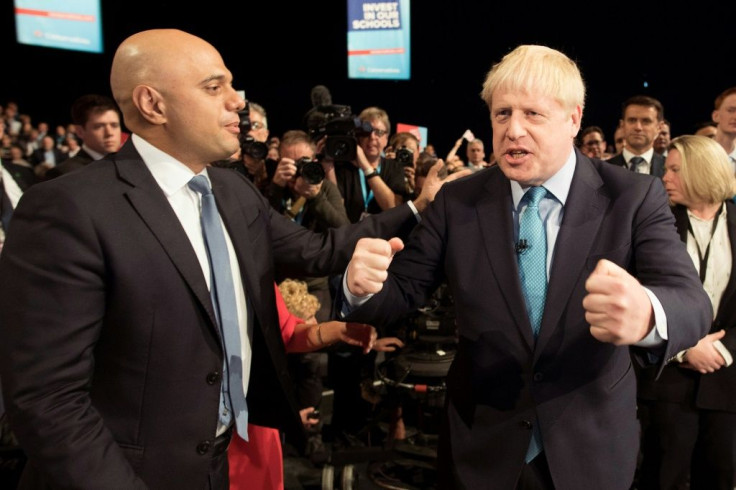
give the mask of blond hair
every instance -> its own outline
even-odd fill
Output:
[[[300,280],[290,279],[284,279],[278,286],[288,310],[294,315],[305,320],[314,316],[321,307],[320,303],[316,296],[308,293],[308,287],[306,282]]]
[[[566,109],[574,109],[577,105],[583,110],[585,101],[585,86],[580,72],[575,62],[559,51],[540,45],[521,45],[503,57],[501,61],[493,66],[488,73],[480,95],[490,109],[493,95],[496,89],[502,88],[508,90],[527,92],[531,90],[538,90],[556,100]]]
[[[359,115],[359,120],[370,123],[375,120],[381,121],[385,126],[389,134],[391,130],[390,120],[387,113],[384,109],[377,107],[373,106],[364,109]]]
[[[683,194],[688,200],[713,204],[732,198],[736,193],[736,181],[730,161],[727,154],[721,145],[714,140],[705,136],[689,135],[683,135],[672,140],[667,149],[672,150],[677,150],[681,156],[680,180]]]

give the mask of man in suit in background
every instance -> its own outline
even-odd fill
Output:
[[[67,154],[56,147],[56,143],[54,137],[49,134],[40,138],[38,148],[31,153],[29,159],[35,173],[39,178],[43,178],[46,172],[51,168],[53,168],[68,158]]]
[[[45,178],[50,179],[83,167],[95,160],[101,159],[109,153],[118,151],[121,144],[121,131],[120,116],[115,101],[106,96],[94,94],[88,94],[80,97],[74,101],[71,110],[71,115],[77,137],[84,143],[78,153],[50,169],[46,173]]]
[[[728,155],[735,172],[736,172],[736,86],[727,89],[717,96],[714,103],[714,109],[712,113],[712,119],[716,124],[716,130],[715,139],[724,149]]]
[[[636,414],[636,385],[630,350],[639,362],[655,362],[661,370],[665,361],[684,347],[693,345],[707,332],[712,311],[692,263],[676,233],[663,186],[656,178],[632,173],[599,160],[591,160],[573,147],[583,114],[585,88],[578,67],[564,54],[543,46],[520,46],[504,57],[489,73],[481,93],[490,110],[497,166],[445,186],[431,204],[403,250],[402,240],[361,239],[348,267],[345,293],[351,321],[367,321],[379,326],[423,304],[441,281],[449,283],[457,312],[458,350],[447,376],[446,411],[441,430],[437,460],[440,488],[503,489],[628,490],[633,480],[639,436]],[[527,268],[530,257],[539,262]]]
[[[662,103],[653,97],[638,95],[627,99],[623,104],[620,125],[624,133],[625,145],[621,153],[607,160],[610,163],[627,168],[633,172],[648,174],[661,178],[664,174],[664,157],[654,151],[654,143],[659,133],[664,120],[664,115]]]
[[[387,214],[318,235],[276,213],[256,188],[238,173],[208,165],[233,155],[239,148],[239,112],[246,104],[232,87],[232,76],[214,46],[181,30],[148,30],[130,36],[118,47],[111,66],[111,89],[132,135],[120,151],[67,176],[37,185],[27,191],[13,217],[13,229],[0,260],[0,277],[13,277],[13,281],[0,281],[0,367],[5,402],[13,430],[29,459],[19,488],[158,489],[228,489],[226,448],[233,430],[246,437],[243,422],[301,432],[279,327],[274,292],[274,261],[314,276],[344,269],[359,236],[390,236],[416,224],[415,213],[427,205],[424,196]],[[202,231],[221,223],[219,248]],[[210,265],[214,257],[227,258],[228,267]],[[229,292],[231,308],[223,309],[223,298]],[[233,283],[221,288],[223,271]]]

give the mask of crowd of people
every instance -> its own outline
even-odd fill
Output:
[[[0,376],[11,429],[28,458],[19,489],[47,485],[80,488],[248,488],[255,477],[269,488],[284,488],[278,460],[283,436],[303,451],[304,428],[314,426],[323,388],[318,350],[328,356],[327,380],[334,392],[332,434],[351,441],[376,413],[361,387],[373,374],[377,353],[403,347],[394,325],[426,302],[440,284],[447,283],[456,302],[458,351],[447,378],[448,392],[437,459],[439,488],[568,489],[686,488],[731,490],[736,487],[736,380],[731,364],[736,353],[736,278],[732,278],[736,233],[736,86],[716,96],[711,123],[673,138],[663,105],[651,95],[634,95],[623,102],[612,146],[599,125],[582,126],[586,90],[576,64],[560,52],[541,46],[518,46],[490,69],[481,94],[490,111],[494,140],[486,144],[467,130],[444,155],[411,131],[392,134],[389,113],[377,105],[359,111],[360,129],[341,139],[298,125],[280,135],[270,135],[266,108],[237,94],[224,61],[212,44],[185,32],[167,29],[138,32],[118,46],[111,71],[111,96],[86,94],[70,104],[72,123],[51,130],[7,101],[0,117],[2,192],[0,251]],[[287,308],[282,293],[297,283],[312,303],[305,309]]]

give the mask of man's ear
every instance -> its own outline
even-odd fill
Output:
[[[138,110],[142,118],[152,124],[160,125],[166,122],[165,109],[165,104],[162,95],[155,88],[145,85],[138,85],[133,89],[132,99],[133,103]]]
[[[581,127],[582,117],[582,108],[580,105],[576,105],[574,109],[571,114],[572,129],[573,134],[573,138],[576,137]]]

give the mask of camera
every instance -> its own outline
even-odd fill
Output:
[[[264,143],[256,141],[249,133],[251,128],[249,103],[246,103],[245,108],[238,113],[240,121],[239,124],[240,132],[239,136],[241,152],[248,155],[257,160],[261,160],[265,159],[268,153],[268,146]]]
[[[325,156],[337,162],[350,162],[356,158],[357,136],[369,134],[372,130],[370,123],[362,121],[352,113],[350,106],[342,105],[328,105],[316,107],[309,115],[307,119],[307,128],[313,140],[317,141],[326,136],[324,151]]]
[[[414,155],[413,151],[409,149],[405,146],[403,146],[397,150],[396,149],[395,156],[395,160],[404,167],[412,167],[414,163]]]
[[[296,168],[296,177],[302,177],[309,185],[318,185],[325,179],[325,172],[320,162],[307,157],[303,157],[295,162]]]

